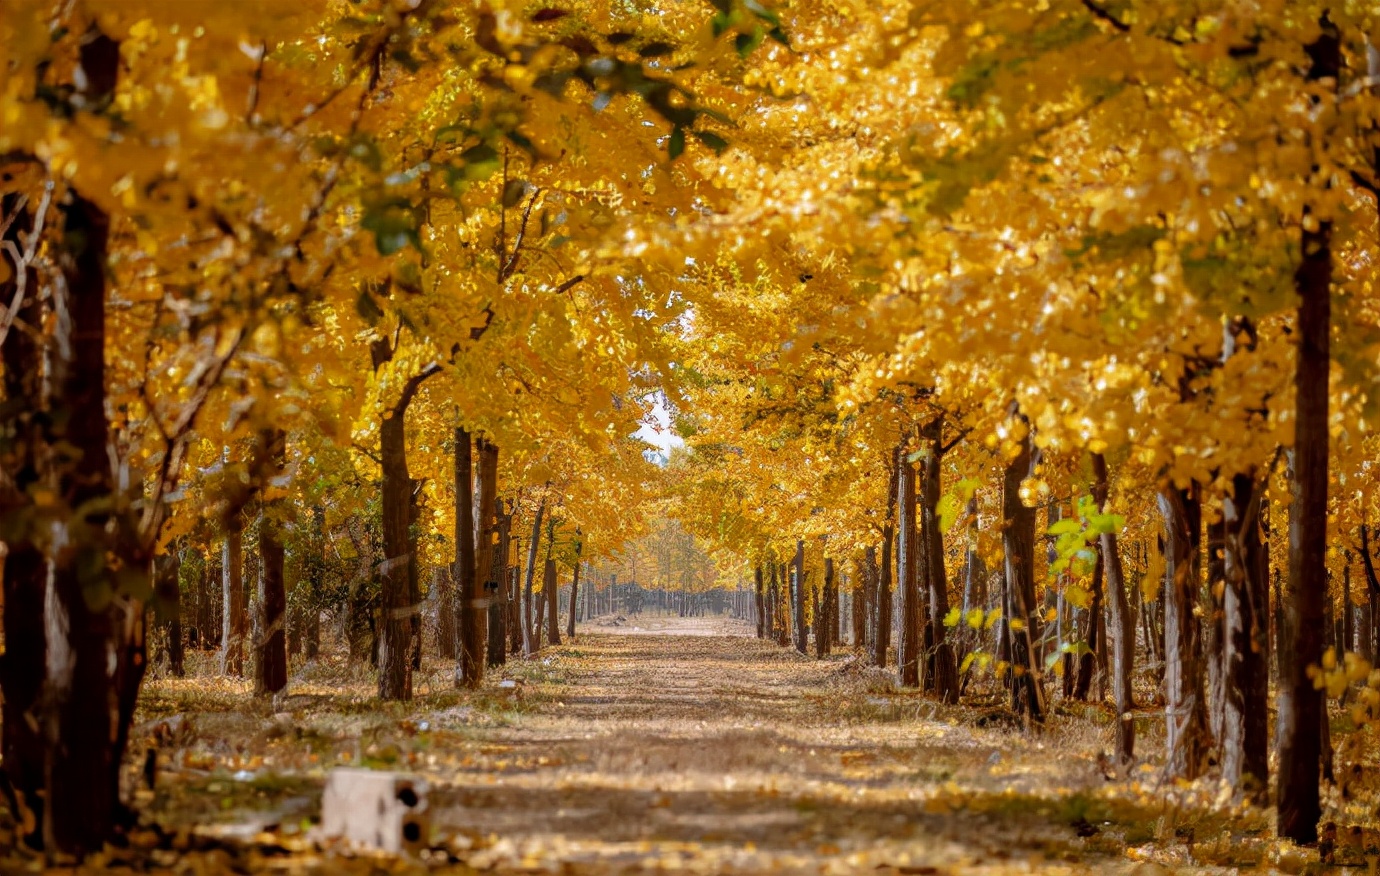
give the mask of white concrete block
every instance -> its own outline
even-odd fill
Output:
[[[321,834],[327,837],[339,837],[355,843],[393,853],[414,853],[425,847],[428,840],[429,824],[426,781],[401,773],[354,768],[336,768],[328,773],[322,801]]]

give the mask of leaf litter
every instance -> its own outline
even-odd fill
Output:
[[[254,698],[247,683],[224,678],[160,679],[146,685],[134,738],[153,760],[130,765],[128,778],[144,820],[124,848],[112,848],[77,872],[492,873],[973,873],[1233,872],[1240,868],[1298,872],[1317,855],[1274,841],[1270,812],[1237,805],[1212,782],[1165,786],[1154,763],[1144,763],[1126,779],[1109,780],[1102,750],[1108,734],[1096,711],[1056,715],[1046,730],[1032,733],[969,707],[944,707],[916,693],[896,690],[889,674],[842,652],[820,661],[756,640],[741,622],[694,618],[591,630],[531,661],[511,660],[474,692],[448,688],[448,666],[425,665],[412,704],[379,703],[367,675],[326,658],[299,674],[286,697]],[[431,845],[419,856],[392,858],[315,836],[325,772],[338,765],[415,772],[430,783]],[[40,869],[16,850],[1,861],[7,872]],[[1368,835],[1351,839],[1362,848],[1375,840]]]

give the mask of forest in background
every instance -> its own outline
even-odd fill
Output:
[[[1247,801],[1276,808],[1278,836],[1310,845],[1324,823],[1367,824],[1376,803],[1355,798],[1380,719],[1380,585],[1374,569],[1378,322],[1372,267],[1380,249],[1380,19],[1367,4],[1303,2],[895,2],[449,3],[438,0],[246,0],[218,5],[155,0],[9,0],[0,21],[0,362],[0,519],[4,564],[3,767],[9,807],[27,842],[57,861],[91,855],[135,822],[121,776],[152,643],[174,675],[184,646],[220,649],[218,673],[250,675],[261,694],[278,694],[327,633],[376,674],[381,700],[410,700],[430,617],[457,686],[474,688],[511,649],[528,656],[558,638],[558,585],[611,593],[613,573],[661,591],[726,593],[763,635],[802,652],[845,642],[943,704],[994,691],[1032,732],[1062,700],[1110,700],[1109,758],[1117,771],[1137,759],[1135,709],[1159,708],[1167,779],[1220,781]],[[637,434],[661,409],[679,440],[656,452]],[[685,555],[632,569],[638,550]]]

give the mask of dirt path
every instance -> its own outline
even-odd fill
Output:
[[[514,863],[581,874],[680,868],[708,872],[977,872],[1033,869],[1107,871],[1132,864],[1077,835],[1097,828],[1081,819],[1083,803],[1045,797],[1054,788],[1093,794],[1104,781],[1088,753],[1048,751],[1011,730],[987,731],[954,722],[918,697],[888,695],[882,679],[849,670],[842,655],[822,663],[742,636],[751,632],[716,621],[660,619],[635,624],[645,629],[596,630],[553,652],[524,678],[524,689],[540,696],[540,704],[510,727],[489,736],[482,755],[434,797],[439,828],[498,840],[468,859],[473,866]]]
[[[593,627],[534,661],[512,661],[478,693],[455,693],[439,674],[421,682],[415,703],[378,705],[360,678],[353,696],[309,677],[294,680],[294,696],[254,713],[253,701],[236,692],[211,701],[195,681],[151,685],[149,711],[199,710],[189,740],[161,755],[166,770],[148,810],[165,822],[252,836],[280,835],[314,816],[325,771],[334,764],[359,764],[421,772],[432,784],[430,805],[437,841],[450,849],[429,868],[591,874],[677,870],[711,873],[851,873],[1116,872],[1187,864],[1193,836],[1240,836],[1258,827],[1172,811],[1149,786],[1107,782],[1094,760],[1102,741],[1094,723],[1070,717],[1039,738],[1008,726],[978,726],[980,709],[943,709],[916,694],[892,691],[887,674],[865,669],[842,653],[822,662],[755,640],[746,626],[721,620],[643,617],[626,627]],[[340,861],[306,855],[318,872],[341,872]]]

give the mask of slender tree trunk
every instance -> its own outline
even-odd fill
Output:
[[[175,545],[170,545],[167,553],[155,557],[153,564],[154,600],[155,617],[158,623],[165,631],[168,637],[167,652],[170,676],[181,677],[185,675],[183,646],[180,619],[181,608],[180,591],[181,552]]]
[[[890,522],[884,526],[881,556],[873,620],[873,663],[879,667],[886,667],[890,643],[892,620],[891,612],[893,600],[892,585],[894,528]]]
[[[1262,498],[1256,491],[1254,472],[1234,476],[1232,494],[1224,500],[1223,519],[1225,532],[1224,653],[1223,777],[1257,804],[1265,804],[1268,793],[1268,645],[1266,631],[1268,620],[1268,586],[1262,561],[1267,547],[1260,538],[1258,514]]]
[[[454,540],[456,552],[452,575],[456,592],[456,609],[455,626],[458,640],[457,655],[459,659],[454,672],[454,682],[457,687],[477,684],[483,673],[482,660],[479,656],[481,644],[474,636],[477,632],[475,618],[480,611],[476,604],[481,585],[477,580],[479,572],[476,555],[474,474],[473,467],[473,443],[469,431],[457,426],[453,431]]]
[[[938,418],[922,430],[921,441],[928,445],[921,476],[921,506],[920,521],[923,528],[924,558],[928,569],[929,597],[929,627],[932,631],[934,672],[934,690],[943,703],[957,703],[959,695],[957,660],[944,623],[949,611],[948,586],[944,555],[943,537],[940,526],[938,506],[942,496],[941,465],[943,451],[942,436],[943,418]]]
[[[754,591],[756,610],[756,628],[757,638],[761,639],[765,638],[769,626],[769,622],[766,612],[766,597],[762,565],[758,563],[754,569]]]
[[[1117,716],[1115,739],[1115,759],[1123,769],[1131,763],[1134,755],[1133,678],[1135,651],[1135,623],[1131,608],[1127,601],[1126,590],[1116,531],[1107,525],[1098,537],[1111,619],[1113,680],[1112,686]],[[1108,492],[1108,474],[1105,459],[1102,454],[1091,454],[1094,478],[1093,495],[1099,514],[1105,514]]]
[[[1320,730],[1325,714],[1322,695],[1307,673],[1322,663],[1321,626],[1327,594],[1326,564],[1329,445],[1329,392],[1332,259],[1330,219],[1305,210],[1300,263],[1295,275],[1295,288],[1300,298],[1297,317],[1298,347],[1295,380],[1295,498],[1291,508],[1289,537],[1290,597],[1288,606],[1293,635],[1288,674],[1281,677],[1281,688],[1289,686],[1293,700],[1281,704],[1278,718],[1281,728],[1277,814],[1278,834],[1299,843],[1316,842],[1321,811],[1319,780],[1323,752]],[[1309,81],[1338,80],[1341,67],[1340,37],[1334,24],[1323,15],[1321,36],[1306,49],[1311,61]]]
[[[223,544],[222,567],[222,622],[221,674],[229,676],[242,676],[248,605],[243,580],[243,535],[241,521],[237,516],[229,521]]]
[[[286,688],[288,679],[285,627],[286,618],[285,557],[280,521],[274,517],[276,508],[266,508],[259,521],[260,571],[258,585],[258,608],[261,620],[257,651],[255,683],[256,694],[274,694]],[[286,468],[286,436],[282,429],[266,429],[261,436],[275,478]]]
[[[1206,536],[1207,586],[1199,593],[1200,625],[1204,648],[1204,663],[1206,671],[1206,696],[1209,748],[1220,756],[1220,742],[1222,738],[1226,696],[1224,671],[1226,662],[1224,610],[1225,584],[1225,544],[1226,534],[1221,517],[1205,525]]]
[[[806,625],[805,596],[806,579],[804,564],[804,541],[798,538],[794,557],[791,593],[792,597],[792,626],[795,648],[799,652],[803,654],[808,653],[808,629]]]
[[[823,659],[829,655],[831,643],[831,633],[833,624],[831,612],[831,592],[834,585],[834,567],[832,559],[826,557],[824,563],[824,570],[823,591],[820,596],[816,621],[816,659]]]
[[[1165,616],[1166,773],[1169,777],[1193,780],[1206,772],[1211,744],[1204,687],[1204,659],[1202,642],[1194,611],[1201,585],[1199,566],[1201,529],[1201,511],[1196,485],[1188,490],[1178,490],[1168,483],[1159,494],[1159,504],[1166,528],[1166,566],[1168,579],[1161,595]]]
[[[408,576],[413,559],[409,534],[412,482],[407,467],[403,411],[397,411],[383,419],[379,433],[383,476],[382,505],[384,559],[379,618],[378,682],[379,698],[386,700],[409,700],[412,695],[412,673],[410,649],[412,638]]]
[[[304,656],[309,662],[319,658],[320,646],[320,627],[321,605],[326,564],[325,511],[324,507],[317,505],[312,510],[311,548],[313,564],[308,575],[309,590],[305,610],[306,622],[304,628]]]
[[[898,590],[901,602],[901,622],[898,649],[899,683],[906,688],[920,686],[921,623],[919,578],[919,531],[915,516],[916,505],[915,468],[901,445],[896,452],[898,477],[897,482],[897,518],[898,540],[897,554]]]
[[[432,592],[436,595],[437,615],[437,655],[440,660],[459,661],[459,637],[457,627],[460,610],[454,591],[453,573],[455,566],[440,565],[433,569]]]
[[[1020,496],[1021,483],[1034,472],[1035,461],[1028,432],[1020,441],[1018,454],[1007,463],[1003,485],[1003,513],[1005,520],[1003,539],[1006,566],[1005,585],[1006,604],[1004,614],[1009,635],[1012,673],[1012,707],[1035,722],[1042,722],[1045,711],[1044,695],[1032,635],[1035,600],[1034,558],[1036,511],[1023,503]]]
[[[558,582],[556,561],[549,557],[545,560],[543,586],[543,595],[547,605],[547,631],[548,645],[560,645],[559,615]]]
[[[576,550],[568,605],[569,611],[567,622],[567,637],[573,641],[575,635],[575,631],[581,568],[581,560],[583,541],[578,538],[579,533],[577,532]]]
[[[521,614],[522,653],[524,657],[532,657],[538,647],[533,609],[533,596],[535,572],[540,538],[547,497],[545,490],[538,504],[534,519],[532,533],[529,543],[525,577],[525,587],[522,595]]]

